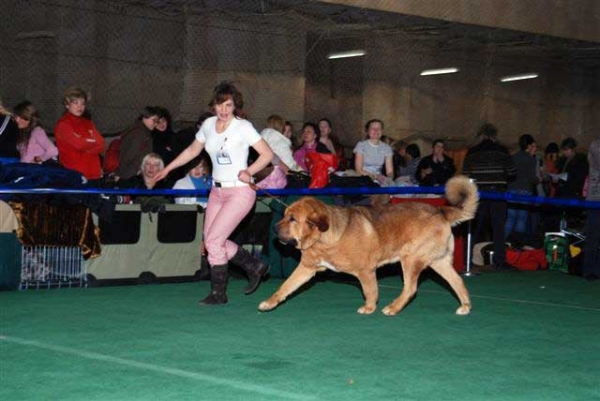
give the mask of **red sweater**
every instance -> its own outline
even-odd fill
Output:
[[[88,179],[98,179],[102,177],[102,172],[100,156],[105,150],[105,143],[104,139],[91,120],[82,117],[78,117],[68,112],[66,112],[59,120],[54,130],[57,145],[59,152],[59,159],[61,164],[65,167],[79,172]]]

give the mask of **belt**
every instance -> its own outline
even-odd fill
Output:
[[[227,188],[242,187],[246,187],[249,185],[245,183],[240,181],[220,181],[222,182],[217,181],[213,181],[213,185],[218,188]]]

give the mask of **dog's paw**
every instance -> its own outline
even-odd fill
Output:
[[[360,314],[372,314],[375,310],[377,308],[373,307],[369,307],[365,305],[364,305],[358,309],[357,312]]]
[[[470,306],[465,305],[461,305],[456,311],[456,314],[459,315],[468,315],[470,312]]]
[[[265,301],[264,301],[259,304],[258,309],[261,311],[269,311],[275,308],[277,304],[273,302]]]
[[[389,305],[382,309],[382,312],[384,315],[391,316],[395,315],[399,312],[395,310]]]

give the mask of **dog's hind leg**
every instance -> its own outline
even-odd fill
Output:
[[[363,271],[357,275],[361,285],[365,299],[365,304],[356,311],[360,314],[370,314],[375,311],[378,298],[378,287],[375,270],[371,271]]]
[[[456,310],[456,314],[461,315],[466,315],[470,313],[471,307],[469,294],[460,275],[454,270],[452,263],[452,254],[449,254],[441,259],[435,261],[431,264],[431,268],[441,276],[445,280],[446,280],[456,294],[459,299],[461,306]]]
[[[290,276],[270,298],[260,303],[258,307],[259,311],[268,311],[273,309],[287,298],[292,293],[298,289],[302,285],[309,281],[316,274],[317,270],[313,268],[309,268],[300,264],[292,273]]]
[[[418,278],[422,270],[426,267],[423,261],[408,257],[401,261],[403,270],[403,288],[400,296],[393,301],[393,302],[382,309],[382,313],[386,315],[396,315],[404,308],[413,297],[417,290]]]

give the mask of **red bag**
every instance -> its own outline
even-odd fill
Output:
[[[120,151],[120,147],[122,136],[121,136],[111,141],[105,153],[103,163],[103,170],[105,174],[109,174],[115,172],[119,165]]]
[[[306,155],[306,162],[311,179],[309,186],[309,188],[323,188],[329,183],[329,173],[334,171],[337,169],[339,160],[335,154],[330,154],[314,152],[311,152]]]
[[[119,167],[120,161],[120,146],[123,138],[133,130],[135,126],[121,133],[119,137],[112,140],[109,145],[105,153],[103,163],[103,170],[105,174],[109,174],[114,172]]]
[[[520,250],[516,250],[509,247],[506,251],[506,262],[520,270],[536,270],[547,269],[548,263],[544,249]]]

